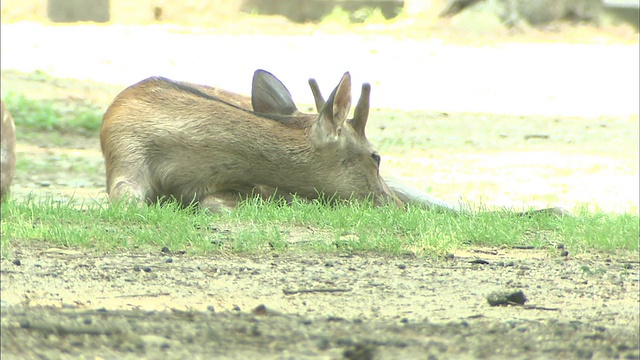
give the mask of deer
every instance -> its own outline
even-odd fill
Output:
[[[2,117],[2,122],[0,136],[1,164],[0,201],[5,201],[8,197],[15,172],[16,157],[15,150],[16,140],[15,125],[12,117],[6,108],[4,102],[0,102]]]
[[[254,111],[264,114],[276,115],[295,114],[299,117],[307,117],[310,121],[316,115],[302,113],[298,110],[288,89],[277,77],[267,71],[259,69],[254,72],[251,95],[251,104]],[[383,174],[383,179],[387,186],[404,206],[410,204],[426,208],[452,212],[461,212],[461,207],[433,197],[416,187],[403,182],[398,178],[390,174]],[[561,216],[570,216],[569,212],[559,206],[514,213],[519,216],[530,216],[539,213]],[[319,111],[327,104],[314,77],[308,80],[317,110]],[[245,99],[239,102],[247,107],[249,100]]]
[[[106,110],[100,127],[100,144],[105,163],[107,192],[110,202],[127,201],[137,204],[154,204],[174,200],[184,206],[194,205],[215,212],[233,209],[242,199],[253,196],[282,198],[289,201],[295,197],[305,200],[327,199],[331,202],[353,199],[370,201],[377,206],[385,205],[402,206],[402,202],[396,197],[379,174],[381,157],[366,137],[365,130],[369,112],[370,84],[364,83],[352,118],[348,119],[351,103],[351,76],[347,71],[317,114],[312,116],[293,111],[284,114],[255,111],[243,107],[247,102],[231,93],[200,85],[158,77],[147,78],[123,90]]]

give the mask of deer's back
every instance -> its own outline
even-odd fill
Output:
[[[101,131],[101,142],[104,150],[105,143],[116,141],[127,141],[135,139],[138,143],[156,144],[160,141],[188,143],[193,146],[198,143],[207,144],[232,144],[241,139],[266,136],[293,136],[292,132],[302,134],[309,123],[283,120],[277,121],[263,116],[259,116],[228,101],[221,100],[197,86],[157,77],[153,77],[142,81],[126,89],[116,97],[104,116]],[[210,87],[211,91],[220,91]]]

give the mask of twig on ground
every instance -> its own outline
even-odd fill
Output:
[[[558,311],[561,309],[557,308],[551,308],[539,306],[531,305],[522,305],[525,309],[535,310],[554,311]],[[515,305],[519,305],[521,304],[513,304]]]
[[[346,292],[351,291],[351,289],[341,288],[317,288],[315,289],[303,289],[293,290],[283,289],[284,294],[289,295],[293,294],[306,293],[325,293]]]
[[[113,296],[113,298],[125,298],[144,297],[151,297],[168,296],[171,294],[167,292],[164,293],[146,294],[131,294],[117,295]],[[105,299],[112,298],[112,297],[97,297],[97,299]]]

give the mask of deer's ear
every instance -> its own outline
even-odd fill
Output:
[[[308,82],[312,92],[318,113],[320,113],[326,102],[325,101],[322,95],[318,84],[316,80],[312,78],[310,78]]]
[[[283,83],[272,74],[264,70],[259,69],[254,72],[252,87],[252,104],[254,112],[267,114],[290,115],[298,111],[290,93]]]
[[[371,85],[365,82],[362,86],[361,96],[355,108],[354,114],[354,118],[350,122],[351,125],[358,134],[364,137],[365,135],[365,129],[369,114]]]
[[[334,124],[337,126],[341,126],[346,120],[350,110],[351,104],[351,79],[350,75],[347,71],[343,76],[341,80],[336,89],[335,95],[332,102],[333,106],[332,105],[333,110]]]
[[[322,108],[319,114],[317,122],[315,126],[315,131],[316,139],[322,139],[323,142],[332,142],[338,139],[348,115],[351,104],[351,82],[350,75],[347,71],[343,76],[340,82]]]

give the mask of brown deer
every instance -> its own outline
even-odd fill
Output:
[[[2,117],[2,121],[0,137],[1,165],[0,200],[4,201],[9,193],[15,170],[16,157],[15,152],[16,139],[14,122],[9,112],[6,108],[4,102],[0,102]]]
[[[380,156],[364,135],[369,109],[370,84],[363,84],[361,96],[356,106],[354,119],[347,119],[351,103],[351,77],[346,72],[317,115],[301,115],[297,111],[286,114],[262,114],[243,108],[242,96],[235,101],[222,98],[231,93],[203,86],[156,77],[146,79],[125,89],[114,100],[104,115],[100,132],[101,149],[105,160],[108,193],[110,200],[131,199],[138,203],[150,203],[173,198],[185,205],[193,203],[214,211],[235,206],[239,199],[255,194],[265,197],[276,195],[289,199],[294,194],[303,199],[318,199],[322,194],[332,199],[370,199],[377,205],[390,203],[401,205],[379,175]]]
[[[269,72],[262,70],[258,70],[254,73],[251,100],[254,111],[262,113],[275,115],[294,114],[299,118],[306,117],[309,121],[317,115],[305,114],[298,111],[288,90],[282,82]],[[383,178],[388,187],[403,204],[413,204],[429,208],[434,208],[444,210],[458,211],[459,207],[435,198],[415,187],[404,183],[389,174],[384,174]],[[544,213],[562,216],[570,216],[567,211],[559,207],[554,207],[515,213],[516,215],[527,216],[537,213]],[[309,84],[317,108],[319,112],[326,104],[316,80],[311,78]],[[247,100],[240,102],[246,104]]]

